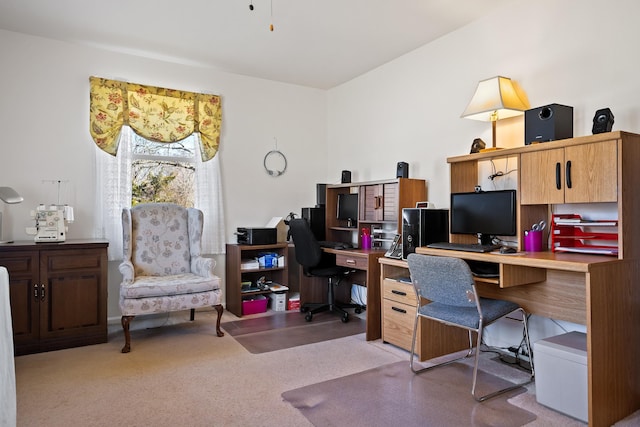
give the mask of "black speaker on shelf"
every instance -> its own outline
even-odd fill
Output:
[[[525,111],[525,145],[529,145],[533,143],[544,142],[572,138],[573,136],[573,107],[557,104],[551,104],[546,106],[536,108]]]
[[[341,176],[341,183],[351,183],[351,171],[347,170],[343,170]]]
[[[409,176],[409,164],[405,162],[398,162],[397,165],[397,170],[396,177],[399,178],[408,178]]]
[[[325,207],[306,207],[301,209],[301,217],[308,222],[316,240],[321,241],[325,240]]]
[[[593,121],[592,133],[595,134],[603,133],[607,132],[611,132],[614,121],[614,116],[609,108],[605,108],[597,110],[594,116]]]
[[[326,204],[326,190],[327,184],[320,183],[316,183],[316,206],[319,207],[324,207]]]
[[[414,253],[416,248],[422,246],[437,242],[449,242],[449,211],[445,209],[404,208],[403,207],[402,213],[402,258],[405,260],[409,253]]]

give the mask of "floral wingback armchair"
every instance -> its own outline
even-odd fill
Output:
[[[123,231],[123,262],[118,267],[124,278],[120,286],[120,304],[125,341],[122,353],[130,352],[130,337],[129,324],[136,315],[142,315],[191,309],[191,320],[194,319],[195,308],[213,306],[217,311],[216,333],[220,337],[224,335],[220,328],[220,322],[223,311],[221,303],[221,279],[214,274],[215,259],[201,257],[201,238],[203,226],[203,213],[195,208],[186,208],[170,203],[151,203],[138,205],[130,209],[123,209],[122,215]]]

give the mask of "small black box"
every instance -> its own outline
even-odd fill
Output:
[[[545,106],[536,108],[525,111],[525,145],[529,145],[533,143],[551,141],[563,139],[568,139],[573,137],[573,107],[557,104],[552,104]]]
[[[238,244],[251,245],[262,245],[277,244],[277,228],[250,228],[238,227],[236,232]]]

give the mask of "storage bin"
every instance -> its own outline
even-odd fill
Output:
[[[584,422],[588,422],[588,399],[586,334],[575,331],[537,341],[534,345],[534,351],[536,396],[538,403]]]
[[[289,297],[287,305],[287,310],[299,310],[300,308],[300,297],[299,293],[294,293]]]
[[[272,292],[271,294],[267,294],[271,302],[271,309],[277,312],[282,311],[286,311],[287,292],[282,292],[276,293]]]
[[[264,295],[258,295],[256,296],[248,297],[242,300],[242,314],[247,315],[266,312],[268,300]]]

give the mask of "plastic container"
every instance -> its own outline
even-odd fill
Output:
[[[266,312],[267,308],[268,299],[263,295],[256,295],[242,300],[242,315],[248,315],[253,314],[262,313]]]
[[[362,228],[362,233],[361,237],[362,249],[371,249],[372,242],[371,239],[370,230],[367,228]]]

